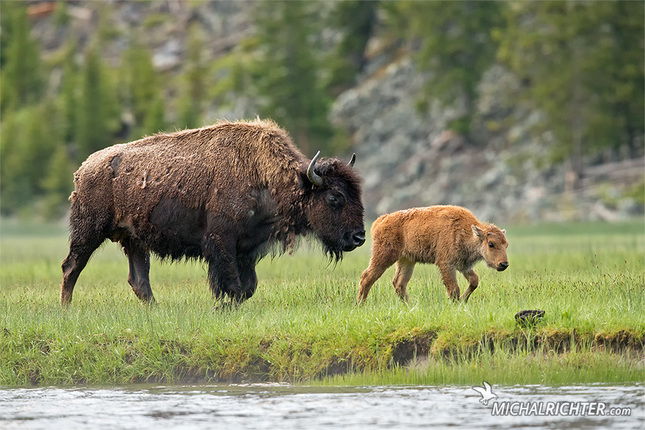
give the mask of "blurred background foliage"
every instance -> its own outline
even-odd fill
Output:
[[[231,111],[272,118],[287,129],[309,157],[319,148],[328,153],[345,151],[352,144],[344,133],[334,128],[328,118],[331,105],[342,92],[354,86],[363,73],[371,49],[389,50],[393,56],[409,54],[428,77],[426,89],[417,102],[422,112],[432,98],[449,105],[459,98],[464,107],[462,116],[452,121],[449,128],[465,137],[470,145],[484,145],[470,129],[477,100],[477,86],[484,72],[497,62],[516,74],[522,84],[520,101],[545,114],[545,120],[537,124],[535,133],[551,132],[559,143],[553,160],[568,160],[575,171],[588,151],[627,147],[634,154],[642,152],[644,127],[644,82],[643,1],[635,1],[359,1],[250,1],[249,32],[214,55],[209,28],[197,19],[186,21],[185,36],[180,39],[181,66],[168,69],[154,65],[151,44],[163,24],[175,19],[170,2],[168,12],[149,14],[125,33],[114,21],[114,14],[121,2],[54,2],[12,1],[0,3],[0,163],[1,214],[5,215],[38,213],[47,217],[60,217],[72,186],[72,173],[90,153],[113,144],[133,140],[159,131],[198,127],[214,121],[212,105],[231,106]],[[38,24],[37,7],[51,7],[47,18],[63,42],[43,55],[45,40],[36,40],[32,30]],[[91,32],[77,30],[73,12],[90,9]],[[198,8],[205,2],[181,2],[181,8]],[[377,32],[381,47],[369,46]]]

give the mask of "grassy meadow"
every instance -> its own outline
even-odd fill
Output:
[[[408,287],[410,303],[400,302],[391,284],[394,268],[390,268],[372,289],[366,303],[357,307],[358,278],[369,262],[369,242],[336,265],[327,261],[316,245],[302,244],[294,254],[265,259],[258,265],[259,288],[254,296],[239,307],[214,309],[206,279],[206,266],[199,262],[171,264],[152,261],[151,284],[158,303],[153,306],[140,305],[127,283],[128,261],[117,245],[108,242],[95,254],[78,280],[71,307],[62,310],[59,304],[61,274],[60,265],[68,250],[65,227],[20,224],[2,219],[0,234],[0,386],[91,384],[122,384],[140,382],[280,381],[362,385],[385,384],[480,384],[484,379],[492,384],[628,383],[645,381],[645,225],[643,220],[618,224],[591,223],[507,227],[510,268],[500,274],[479,263],[475,268],[481,283],[466,305],[450,302],[436,267],[418,265]],[[526,309],[544,309],[546,318],[533,327],[520,327],[513,318],[516,312]],[[460,277],[462,292],[467,283]]]

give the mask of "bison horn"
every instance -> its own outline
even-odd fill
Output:
[[[353,167],[355,163],[356,159],[356,155],[354,152],[348,164],[348,166]]]
[[[315,173],[314,169],[315,165],[316,162],[320,154],[320,151],[318,151],[311,161],[307,169],[307,177],[312,184],[316,186],[320,187],[323,185],[323,181],[322,177]]]

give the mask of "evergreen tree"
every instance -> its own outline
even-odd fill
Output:
[[[123,60],[125,71],[125,84],[124,101],[126,106],[130,106],[135,120],[135,127],[134,138],[150,133],[150,127],[154,128],[158,126],[163,127],[163,118],[159,119],[159,115],[164,113],[159,110],[160,89],[158,77],[153,65],[150,51],[138,41],[138,37],[134,36],[131,41],[131,46],[123,53]],[[156,118],[149,118],[150,114]]]
[[[79,72],[74,58],[78,49],[77,44],[74,38],[70,36],[65,49],[65,55],[63,61],[63,70],[60,94],[61,104],[61,116],[63,132],[63,136],[66,143],[71,144],[75,141],[76,121],[78,93],[78,86]]]
[[[331,101],[325,92],[319,72],[323,68],[321,50],[316,44],[320,4],[316,2],[299,2],[277,1],[275,2],[259,2],[255,15],[258,38],[258,56],[252,71],[255,86],[258,94],[264,101],[260,114],[274,119],[291,133],[297,145],[306,153],[310,155],[318,149],[324,150],[328,147],[333,131],[326,117]]]
[[[633,138],[635,129],[641,136],[643,132],[643,5],[636,2],[622,2],[544,1],[540,2],[515,3],[507,10],[508,32],[502,35],[500,58],[526,82],[526,98],[545,114],[545,118],[537,132],[551,131],[559,144],[553,149],[556,159],[567,159],[569,163],[569,187],[575,189],[582,174],[584,157],[615,143],[616,137]],[[636,109],[636,115],[625,111]],[[617,134],[617,127],[623,130]]]
[[[185,66],[185,71],[182,78],[183,82],[183,86],[182,95],[178,102],[179,117],[178,124],[178,128],[195,128],[201,126],[201,119],[206,89],[206,82],[207,68],[202,58],[203,38],[201,29],[198,25],[194,24],[189,28],[189,37],[187,51],[187,60]]]
[[[97,44],[88,50],[80,79],[80,93],[78,103],[76,137],[76,142],[78,153],[78,161],[82,161],[92,153],[113,143],[112,134],[118,129],[120,115],[118,101],[108,75],[102,63]]]
[[[493,30],[504,24],[500,14],[504,3],[493,1],[462,0],[458,1],[398,2],[390,6],[390,11],[399,14],[399,30],[406,33],[413,46],[418,46],[417,59],[421,69],[430,72],[422,107],[431,98],[435,98],[447,105],[453,105],[459,99],[463,104],[465,112],[464,116],[455,120],[451,125],[454,130],[463,134],[473,142],[474,137],[469,135],[471,117],[476,109],[477,93],[477,86],[484,72],[494,63],[497,46],[492,37]]]
[[[20,5],[16,2],[0,2],[0,27],[3,31],[0,31],[0,69],[6,65],[6,55],[7,49],[12,39],[11,35],[13,31],[13,18],[14,14],[12,9]]]
[[[645,133],[645,67],[645,2],[635,2],[615,1],[597,5],[598,11],[604,21],[605,32],[607,32],[607,48],[604,52],[603,67],[610,79],[602,79],[598,82],[600,88],[595,89],[602,95],[603,102],[601,112],[603,118],[609,119],[607,144],[614,152],[623,146],[627,147],[632,158],[642,155]],[[599,134],[598,130],[592,134]]]
[[[2,165],[0,172],[0,192],[2,196],[2,213],[10,213],[26,206],[36,198],[43,196],[47,190],[43,186],[44,180],[48,173],[48,169],[52,155],[58,146],[64,147],[58,125],[59,112],[53,101],[48,100],[38,105],[27,107],[15,112],[11,112],[3,117],[3,125],[0,137],[0,158]]]
[[[165,119],[165,103],[163,97],[159,95],[157,95],[154,100],[150,103],[142,129],[142,135],[149,135],[157,133],[166,129],[167,125]]]
[[[23,145],[21,145],[22,128],[25,121],[25,117],[28,113],[28,109],[24,109],[18,112],[11,111],[3,115],[0,131],[0,181],[1,209],[3,214],[9,214],[25,204],[33,197],[33,191],[26,171],[28,168],[29,161],[26,157]]]
[[[334,52],[330,57],[328,66],[331,70],[331,76],[328,85],[330,94],[336,95],[352,86],[358,73],[362,71],[366,62],[365,51],[368,41],[373,34],[377,23],[377,12],[379,5],[379,1],[345,0],[337,2],[331,16],[330,25],[336,28],[342,32],[342,37]]]
[[[65,202],[73,188],[73,170],[67,150],[63,144],[57,146],[53,153],[45,170],[46,174],[41,183],[42,188],[46,194],[45,197],[45,216],[50,217],[60,215],[60,208]]]
[[[45,81],[41,69],[40,52],[37,42],[30,37],[30,28],[26,12],[26,7],[23,3],[3,2],[2,6],[3,24],[7,23],[10,36],[9,40],[3,40],[3,58],[2,71],[0,79],[0,111],[4,113],[11,109],[17,109],[37,102],[42,98],[45,88]],[[2,33],[4,37],[4,27]]]

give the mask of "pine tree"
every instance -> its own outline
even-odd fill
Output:
[[[26,173],[29,161],[21,143],[21,130],[25,121],[24,118],[28,113],[28,109],[24,109],[18,112],[11,111],[3,115],[2,127],[0,129],[0,181],[1,209],[3,214],[10,214],[18,208],[26,204],[33,196],[33,190],[29,181],[29,177]]]
[[[151,135],[162,131],[167,128],[165,117],[165,101],[159,94],[149,105],[145,120],[142,129],[142,135]]]
[[[60,215],[60,210],[73,188],[73,170],[69,156],[65,145],[58,145],[54,151],[45,170],[46,174],[41,182],[41,186],[45,193],[45,217],[51,217]]]
[[[177,128],[195,128],[201,126],[201,120],[206,90],[206,84],[205,77],[207,68],[202,58],[203,36],[200,28],[194,23],[189,30],[189,36],[187,52],[187,58],[184,75],[182,76],[183,86],[182,95],[178,102],[178,107],[179,115]]]
[[[398,30],[404,33],[411,42],[411,46],[418,46],[417,59],[420,68],[428,73],[428,80],[422,106],[431,98],[436,98],[445,105],[453,105],[457,99],[463,103],[465,113],[461,118],[457,118],[451,125],[454,130],[465,135],[472,142],[476,138],[469,135],[472,116],[476,109],[477,95],[477,86],[484,72],[494,63],[497,46],[492,37],[493,30],[504,24],[501,16],[502,2],[493,1],[464,0],[460,1],[397,2],[389,7],[401,15]]]
[[[41,104],[24,108],[4,116],[2,131],[0,138],[0,158],[2,165],[0,172],[0,191],[2,195],[2,213],[10,213],[26,206],[35,199],[44,195],[46,190],[43,186],[44,179],[49,172],[48,168],[52,154],[58,146],[64,146],[58,124],[59,112],[54,102],[48,99]]]
[[[596,89],[603,96],[602,117],[611,119],[606,128],[609,136],[607,144],[614,153],[622,146],[626,146],[631,157],[642,155],[644,145],[645,125],[645,67],[645,2],[636,2],[615,1],[596,6],[601,14],[609,37],[602,68],[610,79],[600,79],[601,88]]]
[[[74,38],[70,36],[65,49],[65,55],[63,61],[63,70],[60,94],[61,104],[61,116],[64,140],[68,144],[72,144],[75,140],[78,88],[79,71],[74,59],[77,49],[77,44]]]
[[[134,139],[151,132],[151,128],[164,127],[164,119],[158,116],[164,112],[159,110],[160,106],[158,101],[161,97],[158,77],[152,62],[152,57],[149,50],[141,44],[135,34],[131,40],[130,47],[123,53],[123,60],[125,72],[124,93],[125,105],[131,107],[135,123]],[[151,114],[155,118],[148,118]],[[154,132],[159,130],[152,130]]]
[[[3,40],[3,59],[2,70],[0,80],[0,109],[3,113],[13,109],[17,109],[38,102],[44,94],[45,84],[40,57],[40,52],[37,42],[30,37],[30,28],[24,3],[14,2],[2,2],[3,23],[8,26],[7,31],[11,37],[7,40]],[[2,36],[6,31],[3,27]]]
[[[342,37],[329,61],[330,72],[331,76],[327,85],[331,94],[336,95],[350,87],[354,84],[356,77],[363,69],[366,63],[365,52],[368,41],[373,34],[377,23],[378,0],[369,1],[355,0],[345,0],[336,2],[334,10],[331,15],[330,26],[334,27],[342,32]]]
[[[507,10],[508,30],[502,37],[499,57],[526,82],[525,97],[546,116],[537,132],[551,131],[559,142],[552,150],[556,159],[567,159],[569,167],[569,190],[577,187],[583,172],[584,157],[598,152],[603,148],[614,144],[618,135],[631,140],[635,134],[643,134],[643,5],[636,2],[541,1],[537,2],[517,3]],[[629,25],[625,25],[630,15],[634,16]],[[637,110],[635,115],[626,111]]]
[[[78,103],[76,137],[76,143],[78,151],[78,161],[82,161],[92,153],[113,143],[112,135],[119,126],[119,108],[114,89],[111,84],[110,79],[101,61],[98,45],[94,45],[87,52],[83,69],[81,73],[80,93]]]
[[[316,2],[299,2],[277,1],[275,2],[259,2],[255,17],[255,23],[258,29],[258,57],[253,66],[252,74],[257,93],[264,101],[260,114],[274,119],[291,133],[299,147],[309,154],[319,149],[323,150],[327,149],[333,131],[327,119],[331,99],[325,92],[322,80],[319,74],[323,67],[319,48],[316,43],[320,4]]]

